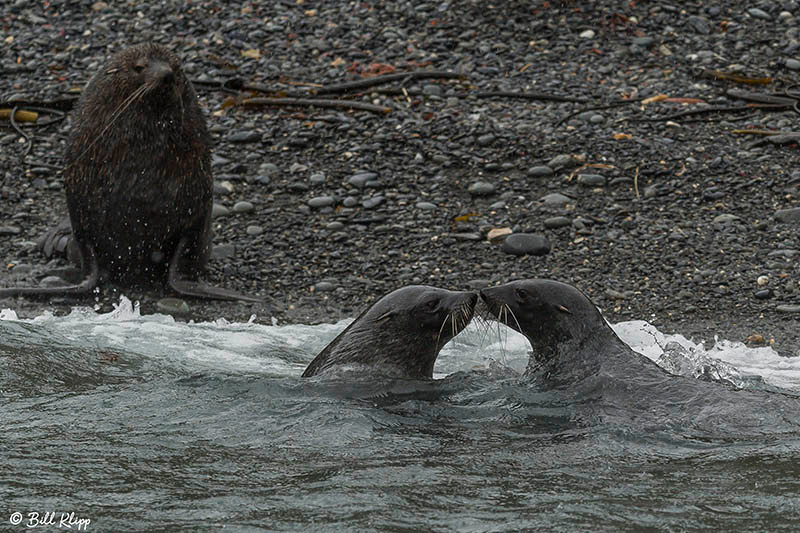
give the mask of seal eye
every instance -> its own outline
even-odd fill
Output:
[[[423,304],[423,308],[427,311],[431,312],[436,310],[438,306],[439,301],[437,299],[433,299],[428,301]]]
[[[139,73],[143,72],[144,68],[144,65],[140,64],[136,64],[133,68],[135,72]]]
[[[518,300],[526,300],[527,298],[527,294],[523,289],[519,288],[518,288],[516,289],[515,290],[515,295]]]

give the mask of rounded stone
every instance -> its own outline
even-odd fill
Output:
[[[543,235],[523,233],[509,235],[504,241],[502,247],[502,251],[509,254],[518,256],[527,255],[544,255],[550,252],[551,248],[549,241]]]
[[[233,211],[236,213],[246,213],[251,211],[254,209],[254,205],[250,202],[246,201],[240,201],[233,205]]]
[[[262,226],[256,225],[249,225],[246,229],[246,234],[252,236],[260,235],[264,232],[264,228]]]
[[[307,205],[312,208],[318,208],[329,207],[335,204],[335,198],[331,196],[320,196],[308,200]]]
[[[479,181],[471,184],[468,188],[468,192],[474,196],[484,196],[493,194],[496,190],[494,185],[487,182]]]
[[[796,70],[800,70],[800,61],[799,61],[795,59],[788,59],[785,61],[785,65],[788,69],[798,71]]]
[[[552,193],[544,196],[539,199],[547,205],[557,206],[564,205],[568,204],[572,200],[565,195],[558,193]]]
[[[577,178],[577,182],[582,185],[587,186],[604,186],[606,182],[606,178],[604,176],[596,174],[579,174]]]
[[[212,207],[212,218],[216,218],[225,216],[229,214],[230,210],[226,207],[220,204],[214,203]]]
[[[543,165],[533,167],[528,170],[528,174],[533,177],[544,177],[551,176],[554,172],[552,168],[548,166]]]
[[[362,206],[367,209],[371,209],[378,206],[384,202],[384,197],[379,195],[368,199],[362,202]]]
[[[315,284],[314,288],[316,292],[330,292],[336,289],[337,285],[334,283],[326,281],[322,281]]]
[[[422,201],[424,202],[418,202],[416,205],[417,208],[421,210],[428,211],[437,209],[436,205],[432,203]]]
[[[563,227],[570,226],[572,222],[569,218],[562,216],[558,216],[545,219],[543,223],[545,228],[550,229],[554,229]]]
[[[376,173],[368,172],[353,175],[348,179],[348,183],[353,186],[360,188],[364,188],[368,182],[372,181],[376,181],[378,176]]]

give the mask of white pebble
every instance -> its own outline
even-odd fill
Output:
[[[770,279],[766,276],[762,275],[757,278],[757,284],[760,286],[764,286],[768,284]]]
[[[591,39],[595,37],[595,33],[593,30],[589,29],[590,30],[586,30],[580,34],[580,38],[587,39]]]

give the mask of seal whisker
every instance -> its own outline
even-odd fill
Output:
[[[112,111],[110,120],[81,153],[68,165],[62,169],[62,172],[79,162],[97,142],[101,140],[106,132],[114,125],[117,120],[132,104],[143,96],[148,90],[148,85],[146,84],[138,87],[119,105]]]

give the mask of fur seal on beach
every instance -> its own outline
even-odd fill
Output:
[[[126,285],[164,281],[171,290],[183,296],[214,299],[260,301],[228,290],[207,285],[197,280],[208,260],[211,247],[211,222],[213,179],[211,169],[211,140],[194,89],[182,70],[177,56],[163,46],[149,43],[130,47],[118,53],[94,75],[82,93],[75,115],[65,157],[64,180],[70,224],[61,223],[48,239],[61,241],[71,233],[80,257],[85,280],[74,286],[46,288],[22,287],[0,289],[0,296],[75,295],[88,293],[104,278]]]
[[[384,296],[365,311],[318,354],[301,376],[309,377],[338,370],[415,379],[432,378],[435,361],[442,347],[468,324],[472,318],[477,300],[477,293],[452,291],[428,286],[413,285],[398,289]]]

